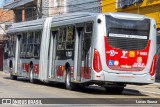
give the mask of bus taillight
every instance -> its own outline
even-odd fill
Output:
[[[156,67],[156,54],[155,54],[153,59],[152,62],[150,70],[150,72],[149,72],[152,77],[155,73]]]
[[[97,49],[94,49],[94,53],[93,64],[93,68],[96,72],[100,72],[102,70],[102,66],[101,62],[100,55]]]

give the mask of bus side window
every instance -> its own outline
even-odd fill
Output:
[[[58,42],[57,46],[58,50],[64,50],[65,46],[66,36],[66,27],[62,27],[64,28],[60,28],[59,32],[58,41],[56,42]]]
[[[85,24],[85,33],[92,33],[93,27],[92,28],[93,23],[91,22],[89,22]]]
[[[74,26],[71,26],[67,27],[67,34],[66,47],[67,50],[73,50],[74,40],[74,31],[75,27]]]
[[[83,47],[82,60],[85,60],[87,53],[88,53],[91,46],[92,30],[93,25],[92,27],[93,23],[91,22],[89,22],[85,24],[85,30],[84,37],[82,41],[83,43]]]
[[[27,57],[32,57],[33,55],[33,45],[34,33],[32,32],[28,32],[27,35],[27,47],[26,51],[27,49],[26,56]]]
[[[33,52],[34,56],[35,57],[39,57],[40,53],[40,49],[41,37],[41,31],[37,31],[35,32],[34,43],[34,54]]]
[[[21,57],[25,57],[26,50],[26,46],[27,40],[26,42],[27,38],[27,33],[23,33],[22,37],[20,38],[22,38],[21,41],[20,56]]]
[[[59,34],[56,36],[58,36],[57,39],[58,37],[57,42],[57,46],[56,44],[57,48],[56,55],[56,60],[65,60],[66,58],[65,46],[66,44],[65,45],[66,39],[66,34],[67,30],[66,27],[63,27],[59,29]]]
[[[10,40],[9,45],[9,57],[14,57],[15,55],[15,50],[16,42],[16,38],[13,34],[12,36],[11,34],[10,38],[9,42]]]

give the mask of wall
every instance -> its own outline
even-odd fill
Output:
[[[5,11],[2,9],[0,9],[0,23],[11,21],[15,20],[14,19],[14,15],[13,11]]]
[[[14,21],[14,16],[13,11],[5,11],[1,9],[0,10],[0,70],[4,69],[3,68],[3,37],[5,33],[5,29],[6,31],[5,26],[8,22],[10,22]]]
[[[42,0],[42,17],[45,18],[43,17],[48,17],[49,15],[49,6],[50,0]]]
[[[49,10],[49,16],[60,15],[64,13],[65,13],[64,10],[65,7],[66,9],[64,2],[66,0],[49,0],[49,7],[51,7]]]
[[[69,0],[67,1],[68,11],[69,13],[76,12],[101,12],[100,4],[100,0]]]

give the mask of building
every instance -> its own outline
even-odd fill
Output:
[[[50,16],[59,15],[67,13],[67,0],[49,0],[49,4],[48,2],[50,8],[49,9],[49,13],[48,11],[49,15]]]
[[[37,17],[41,17],[41,13],[39,13],[39,11],[41,7],[40,6],[42,5],[38,4],[39,0],[14,0],[13,2],[9,3],[6,4],[3,8],[6,10],[13,10],[14,14],[14,22],[28,21],[31,20],[37,19]]]
[[[8,24],[13,22],[14,18],[13,16],[14,16],[12,11],[5,11],[2,9],[0,9],[0,70],[4,69],[3,68],[3,41],[4,41],[3,37],[6,33],[6,31]]]
[[[66,8],[68,8],[64,5],[66,5],[66,0],[42,0],[44,1],[40,0],[14,0],[14,1],[10,3],[5,5],[4,8],[5,9],[13,10],[15,15],[15,22],[17,22],[33,20],[40,18],[49,17],[49,16],[58,15],[65,13],[66,13]]]
[[[76,12],[97,12],[95,13],[101,12],[101,4],[100,6],[101,1],[100,3],[101,0],[67,0],[67,4],[68,10],[69,13]]]
[[[4,8],[5,9],[13,10],[15,15],[15,22],[27,21],[37,19],[37,18],[48,17],[56,15],[59,15],[67,13],[78,12],[101,12],[100,4],[100,0],[42,0],[14,0],[14,1],[10,3],[5,5]]]

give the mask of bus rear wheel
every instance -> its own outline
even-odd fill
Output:
[[[13,80],[17,80],[17,76],[15,75],[10,74],[10,78]]]
[[[66,80],[65,81],[66,89],[71,90],[75,90],[76,88],[76,84],[72,83],[71,80],[70,72],[69,69],[66,73]]]
[[[124,86],[106,86],[105,89],[107,93],[110,93],[113,94],[111,93],[116,94],[121,94],[123,92],[124,88]]]

